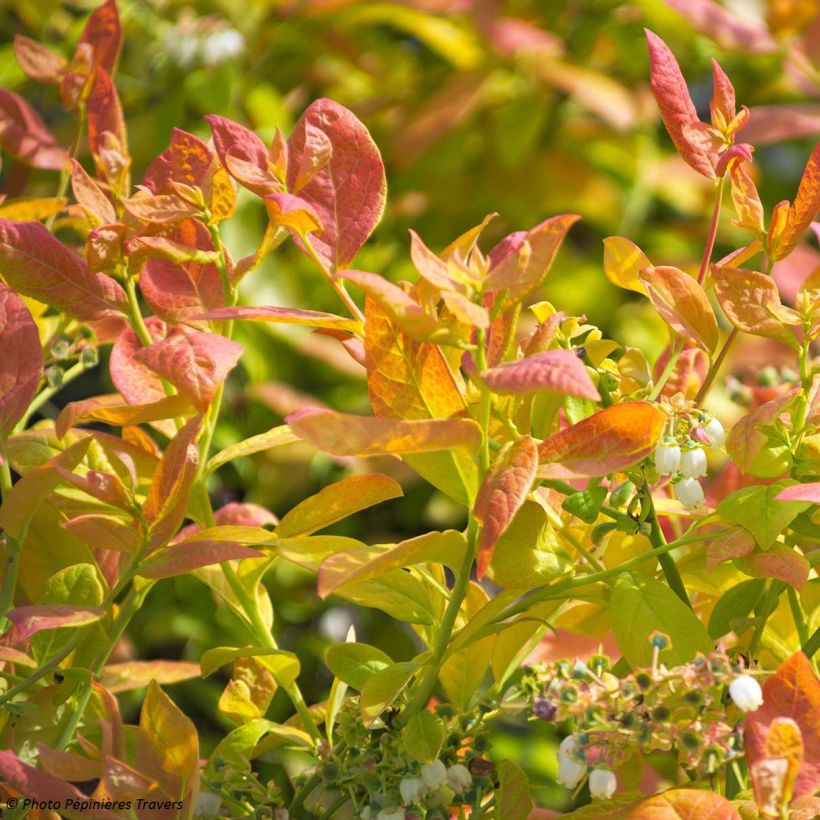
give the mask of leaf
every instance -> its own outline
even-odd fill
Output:
[[[433,762],[437,759],[445,738],[445,728],[441,718],[428,711],[422,711],[414,714],[403,728],[401,734],[401,742],[404,749],[410,757],[423,764]]]
[[[801,591],[808,579],[811,568],[809,560],[802,554],[778,542],[765,552],[756,552],[749,556],[748,563],[752,575],[759,577],[774,578],[783,581]]]
[[[226,118],[208,114],[205,118],[211,128],[215,149],[223,165],[240,184],[262,197],[279,190],[281,186],[269,169],[268,151],[265,145],[257,135],[245,127]]]
[[[364,125],[348,110],[334,101],[322,98],[312,103],[296,124],[288,140],[288,189],[311,204],[325,229],[311,240],[317,253],[330,271],[347,266],[370,235],[381,217],[385,205],[386,187],[384,167],[378,150]],[[314,168],[313,147],[318,138],[329,147],[329,155],[321,167]]]
[[[78,45],[87,44],[93,48],[94,63],[98,66],[102,66],[108,73],[113,73],[120,51],[122,39],[122,34],[117,7],[115,0],[107,0],[89,16],[81,36]]]
[[[593,401],[600,401],[600,394],[592,381],[583,363],[575,350],[554,349],[541,352],[514,362],[507,363],[483,372],[481,378],[493,392],[500,394],[510,394],[519,395],[548,390]]]
[[[777,50],[778,46],[777,42],[763,23],[734,13],[713,0],[666,0],[667,4],[678,10],[685,18],[686,24],[706,35],[723,49],[751,54],[759,54],[770,53]]]
[[[38,42],[19,34],[14,36],[14,54],[23,71],[35,81],[51,84],[59,84],[64,74],[68,64],[64,57],[53,52]]]
[[[352,476],[324,487],[320,492],[302,501],[282,518],[276,530],[277,536],[281,538],[305,535],[318,531],[359,511],[393,498],[399,497],[403,494],[400,486],[393,480],[379,473],[373,473],[364,475]]]
[[[239,659],[253,657],[258,659],[273,675],[281,686],[287,687],[294,683],[298,677],[300,670],[299,658],[293,653],[274,648],[248,646],[239,648],[229,647],[218,647],[205,651],[200,659],[201,677],[207,677],[220,668]]]
[[[649,52],[651,73],[651,87],[665,126],[680,156],[695,170],[708,178],[714,178],[715,174],[710,155],[685,136],[685,127],[698,121],[698,115],[677,61],[671,51],[661,38],[649,30],[645,29]]]
[[[764,210],[755,184],[744,168],[743,163],[734,163],[731,168],[731,195],[738,218],[733,224],[749,229],[756,236],[760,236],[764,230]]]
[[[776,497],[776,500],[787,501],[804,501],[813,504],[820,504],[820,482],[812,482],[808,483],[791,485],[782,490]]]
[[[318,408],[306,408],[290,415],[285,419],[292,431],[318,449],[339,456],[366,456],[370,455],[420,453],[455,448],[474,450],[480,445],[481,434],[477,424],[469,419],[429,419],[405,420],[351,415]]]
[[[325,663],[329,670],[339,679],[355,689],[361,691],[371,677],[376,673],[392,665],[392,661],[388,655],[376,647],[360,643],[343,643],[330,646],[325,656]]]
[[[749,487],[736,491],[722,500],[717,507],[718,514],[735,522],[751,532],[760,547],[764,550],[768,549],[796,516],[809,507],[809,502],[799,501],[777,501],[776,497],[790,482],[780,481],[770,485]]]
[[[125,196],[127,188],[122,179],[112,179],[109,171],[115,171],[127,175],[129,163],[126,128],[121,104],[110,73],[100,66],[96,70],[94,83],[86,106],[89,146],[97,164],[102,167],[109,182],[113,184],[120,196]],[[106,154],[119,154],[110,158],[116,160],[112,163],[107,162]]]
[[[765,590],[765,581],[761,579],[750,579],[730,588],[717,600],[710,616],[708,626],[708,631],[711,638],[717,640],[732,631],[732,620],[746,618],[750,614]]]
[[[86,607],[71,605],[56,604],[54,605],[32,605],[18,607],[9,611],[6,616],[16,627],[18,639],[22,642],[26,641],[32,636],[44,630],[50,630],[81,627],[100,620],[105,614],[105,610],[98,607]]]
[[[236,365],[243,351],[242,346],[223,336],[213,333],[195,332],[176,332],[172,330],[165,338],[139,350],[134,355],[134,359],[143,363],[156,373],[170,382],[202,413],[206,412],[231,369]]]
[[[794,201],[789,209],[785,230],[778,238],[776,250],[772,257],[776,261],[788,256],[796,247],[798,243],[811,224],[815,220],[820,209],[820,142],[814,148],[803,173]]]
[[[392,570],[427,563],[436,563],[448,566],[455,572],[460,569],[466,550],[466,540],[462,533],[449,530],[445,532],[432,532],[403,541],[396,545],[379,545],[335,553],[323,561],[319,570],[317,590],[320,597],[324,598],[348,584],[377,577]]]
[[[304,238],[307,234],[322,233],[323,226],[320,218],[309,202],[301,197],[285,193],[274,193],[265,196],[265,203],[269,218],[270,224],[277,228],[286,228],[298,237]]]
[[[244,457],[298,441],[298,437],[292,433],[288,425],[280,425],[260,434],[250,437],[228,447],[214,455],[208,462],[205,468],[205,474],[210,474],[223,465],[238,458]]]
[[[651,632],[658,630],[670,636],[672,645],[662,653],[661,660],[671,665],[687,663],[699,652],[706,654],[712,651],[713,643],[697,615],[665,584],[648,577],[623,573],[618,578],[613,588],[609,610],[613,630],[618,647],[633,668],[648,667],[652,665],[653,649],[650,639]]]
[[[262,307],[239,306],[221,308],[192,316],[192,320],[222,321],[239,320],[299,325],[311,327],[356,332],[360,330],[360,326],[357,321],[332,314],[303,309],[266,306]]]
[[[744,332],[776,340],[795,348],[799,347],[796,337],[782,322],[774,312],[782,306],[776,283],[770,276],[754,271],[738,268],[713,266],[712,274],[715,282],[715,293],[722,309],[734,326]]]
[[[690,789],[672,789],[642,801],[629,815],[630,820],[741,820],[741,816],[727,799],[714,792]]]
[[[640,248],[628,238],[618,236],[604,238],[604,271],[607,277],[614,285],[640,293],[646,294],[646,289],[638,276],[641,271],[652,267],[652,263]]]
[[[198,540],[189,540],[161,549],[140,564],[138,574],[143,577],[155,580],[177,576],[201,567],[232,560],[251,558],[264,558],[265,554],[237,543],[204,539]]]
[[[55,136],[48,130],[43,121],[21,96],[0,87],[0,145],[20,162],[30,167],[54,170],[62,170],[67,160],[67,153],[59,144]]]
[[[38,388],[43,372],[43,358],[37,326],[24,302],[11,289],[0,283],[0,348],[4,352],[0,360],[0,440],[5,439],[25,413]]]
[[[641,271],[640,278],[646,288],[649,299],[661,317],[676,334],[692,340],[709,352],[713,352],[717,345],[719,336],[717,322],[707,296],[703,288],[696,280],[677,268],[670,266],[658,266]]]
[[[117,214],[113,205],[97,182],[91,178],[80,163],[72,158],[71,163],[71,183],[74,196],[78,203],[83,209],[91,224],[95,226],[105,225],[118,222]]]
[[[400,692],[418,670],[425,658],[422,654],[411,661],[394,664],[373,674],[365,683],[361,691],[360,700],[361,715],[364,725],[369,727],[379,716],[396,698]]]
[[[477,566],[477,578],[482,579],[489,566],[495,544],[518,512],[531,489],[538,465],[538,449],[534,439],[529,436],[525,436],[510,444],[499,453],[480,488],[473,510],[473,515],[482,528],[478,543]]]
[[[708,573],[722,563],[726,561],[747,556],[754,550],[756,542],[750,532],[741,526],[737,526],[724,531],[706,541],[706,566]]]
[[[377,577],[354,581],[346,584],[337,591],[340,596],[360,605],[379,609],[397,620],[415,624],[433,624],[436,617],[436,608],[432,599],[433,588],[420,580],[414,574],[394,569],[382,573]]]
[[[127,311],[126,294],[116,281],[101,273],[90,274],[84,260],[57,240],[41,222],[16,222],[0,219],[0,273],[7,284],[20,294],[30,297],[83,320],[94,320],[119,315]]]
[[[527,775],[517,764],[509,760],[501,760],[496,764],[498,775],[499,785],[496,792],[497,810],[496,812],[499,820],[521,820],[521,818],[529,817],[533,807]]]
[[[795,783],[794,798],[814,794],[820,786],[820,734],[817,730],[820,725],[820,682],[815,675],[810,662],[802,652],[796,652],[779,666],[776,672],[762,684],[763,704],[757,710],[746,715],[744,733],[747,760],[750,767],[767,758],[766,743],[770,725],[773,720],[784,717],[793,719],[800,727],[805,748],[805,756]]]
[[[200,675],[200,664],[183,661],[158,660],[148,661],[140,661],[136,660],[107,664],[102,670],[100,682],[109,692],[116,693],[145,688],[153,680],[162,685],[168,685],[193,679]]]
[[[624,403],[605,408],[585,419],[547,438],[538,448],[542,464],[538,475],[551,478],[595,477],[622,470],[638,462],[653,451],[666,423],[666,415],[650,402],[638,401]]]
[[[18,221],[40,221],[59,213],[65,208],[68,200],[64,197],[44,197],[40,198],[19,199],[0,205],[0,218]]]

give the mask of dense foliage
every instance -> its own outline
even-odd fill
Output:
[[[15,91],[0,89],[4,198],[0,209],[0,514],[4,571],[0,588],[0,791],[10,818],[34,809],[70,817],[530,817],[535,802],[586,817],[815,817],[820,810],[820,688],[813,659],[820,645],[818,592],[820,376],[812,347],[820,329],[820,265],[810,237],[820,205],[820,145],[779,152],[781,141],[817,134],[817,105],[786,98],[817,95],[816,43],[820,20],[795,3],[754,24],[711,2],[673,3],[747,68],[737,88],[713,59],[710,92],[691,91],[666,40],[639,24],[679,20],[671,9],[602,3],[588,16],[570,4],[548,3],[549,30],[521,12],[459,4],[309,4],[306,9],[254,7],[244,30],[186,11],[172,24],[148,4],[125,5],[124,23],[147,47],[124,52],[120,9],[110,0],[83,19],[52,9],[54,48],[21,34],[13,42]],[[763,173],[793,155],[801,158],[796,179]],[[24,3],[17,13],[34,28],[45,8]],[[659,112],[671,149],[655,131],[650,106]]]

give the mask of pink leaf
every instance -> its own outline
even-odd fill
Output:
[[[321,259],[330,270],[347,266],[370,235],[380,219],[384,208],[386,193],[386,182],[382,159],[366,128],[350,111],[329,99],[319,99],[309,106],[295,126],[288,142],[289,155],[288,188],[312,205],[325,229],[311,241]],[[303,187],[296,184],[305,177],[305,165],[314,162],[317,132],[326,138],[330,151],[326,163],[317,169]]]
[[[717,61],[713,58],[712,62],[713,70],[713,95],[711,104],[713,123],[715,118],[715,112],[719,112],[727,125],[734,119],[736,112],[736,99],[735,90],[731,82]]]
[[[754,25],[737,16],[713,0],[666,0],[666,4],[676,9],[686,18],[688,23],[717,42],[723,48],[744,53],[758,54],[771,53],[778,50],[778,44],[766,28]]]
[[[133,359],[144,363],[158,375],[167,379],[202,412],[206,412],[217,391],[239,359],[243,349],[239,344],[219,334],[173,330],[165,338],[136,352]]]
[[[811,566],[805,556],[781,544],[775,544],[768,550],[764,552],[756,552],[748,557],[748,561],[752,574],[759,577],[773,578],[784,581],[799,590],[803,588],[807,581]]]
[[[134,331],[130,327],[118,337],[112,348],[109,363],[110,376],[115,386],[127,403],[134,404],[143,404],[160,399],[166,396],[159,376],[143,363],[135,358],[135,354],[142,349],[142,344]],[[159,318],[152,316],[146,319],[145,324],[153,340],[158,341],[166,337],[168,330],[166,324]]]
[[[750,120],[744,131],[744,138],[758,146],[809,136],[813,137],[820,133],[820,103],[792,103],[760,106],[750,108]]]
[[[807,501],[816,504],[820,504],[820,481],[800,484],[792,485],[783,490],[776,496],[776,500],[791,501]]]
[[[493,392],[501,394],[523,394],[545,390],[550,390],[570,396],[574,396],[595,401],[600,400],[600,395],[576,351],[561,349],[544,351],[512,363],[505,364],[482,373],[481,377]]]
[[[76,160],[71,159],[71,176],[72,190],[77,201],[83,208],[95,226],[103,224],[116,223],[118,220],[115,208],[98,184],[90,177],[82,166]]]
[[[105,613],[103,609],[92,607],[82,607],[64,604],[54,605],[35,605],[18,607],[7,612],[7,618],[20,630],[19,634],[20,640],[25,640],[35,633],[45,630],[83,626],[101,619]]]
[[[268,152],[264,143],[256,134],[238,123],[217,115],[209,115],[205,117],[210,126],[216,151],[223,165],[240,184],[262,197],[281,189],[281,185],[276,180],[268,168]],[[244,173],[240,170],[243,166],[248,166]],[[232,163],[231,159],[239,160],[239,163]]]
[[[0,369],[0,439],[7,437],[17,423],[23,416],[36,393],[43,371],[43,356],[37,326],[24,302],[11,289],[0,283]]]
[[[157,660],[153,661],[129,661],[109,664],[104,667],[101,676],[101,683],[109,692],[117,693],[146,687],[153,680],[162,685],[167,685],[199,677],[201,666],[197,663],[178,661]]]
[[[664,41],[650,30],[646,29],[651,69],[651,87],[667,130],[680,156],[694,169],[708,178],[713,178],[715,174],[710,156],[695,145],[685,135],[684,128],[698,120],[697,112],[676,59]]]
[[[220,308],[189,317],[194,320],[224,321],[241,320],[300,325],[319,328],[354,331],[360,329],[357,321],[332,314],[303,309],[268,306],[256,307],[246,306]]]
[[[89,16],[80,39],[78,45],[87,44],[92,47],[95,65],[104,68],[109,74],[113,73],[120,51],[122,40],[122,34],[117,7],[115,0],[108,0],[100,6]]]
[[[537,445],[530,436],[525,436],[510,444],[500,452],[485,479],[476,498],[474,509],[474,516],[482,528],[478,546],[477,575],[481,580],[489,566],[495,545],[524,502],[535,478],[539,457]]]
[[[6,282],[18,292],[50,305],[61,311],[85,320],[94,320],[124,313],[128,307],[125,292],[115,280],[101,273],[90,274],[84,260],[57,240],[40,222],[14,222],[0,219],[0,274]]]
[[[742,527],[738,526],[720,532],[713,538],[705,542],[707,552],[706,559],[706,565],[708,572],[712,570],[723,562],[737,558],[746,557],[754,551],[756,544],[754,537]]]
[[[99,161],[100,156],[108,149],[106,133],[114,136],[122,153],[127,154],[127,136],[122,107],[111,76],[104,68],[100,67],[96,71],[94,84],[87,102],[88,139],[92,154]]]
[[[14,52],[20,66],[27,75],[36,81],[51,84],[59,84],[68,64],[65,58],[51,51],[40,43],[22,35],[16,35],[14,39]]]
[[[201,567],[230,560],[265,557],[263,553],[237,543],[209,540],[198,540],[184,541],[156,552],[140,565],[139,574],[145,578],[157,579],[173,577]]]
[[[0,145],[22,163],[35,168],[58,170],[63,168],[67,159],[67,152],[62,148],[36,112],[21,97],[0,87]]]

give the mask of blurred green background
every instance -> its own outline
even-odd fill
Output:
[[[735,0],[720,6],[707,0],[510,0],[412,0],[378,3],[337,0],[231,0],[192,3],[120,1],[126,43],[117,80],[129,123],[135,179],[167,142],[174,125],[208,138],[202,115],[216,112],[250,125],[268,140],[277,126],[286,133],[309,101],[328,95],[350,108],[365,122],[385,156],[389,188],[386,216],[355,264],[397,279],[415,279],[408,255],[408,227],[414,227],[432,248],[439,248],[493,211],[499,214],[485,232],[484,250],[511,230],[525,229],[558,212],[578,212],[584,220],[573,229],[542,294],[568,313],[583,314],[621,342],[641,347],[652,360],[664,344],[665,333],[645,305],[610,285],[602,273],[602,238],[625,234],[641,246],[653,262],[690,267],[700,258],[711,206],[712,186],[675,157],[649,90],[644,25],[661,35],[677,55],[702,118],[708,119],[712,57],[717,58],[736,86],[738,101],[754,110],[750,127],[739,136],[757,145],[755,169],[765,207],[792,196],[820,129],[820,17],[814,0]],[[226,394],[225,412],[215,440],[218,448],[273,426],[309,395],[340,410],[365,411],[367,399],[363,373],[330,338],[245,324],[239,332],[247,353]],[[338,601],[318,602],[312,575],[283,563],[269,577],[279,644],[302,655],[307,699],[323,700],[331,678],[320,662],[323,651],[355,622],[359,640],[389,648],[397,661],[414,654],[414,636],[374,611],[355,611]],[[206,589],[191,578],[158,584],[128,633],[137,657],[198,659],[204,648],[247,640],[228,614],[216,610]],[[26,96],[67,144],[76,128],[51,89],[26,80],[13,58],[11,36],[21,32],[69,52],[93,3],[9,0],[0,4],[0,83]],[[232,500],[255,501],[281,515],[302,498],[345,473],[345,466],[292,446],[224,467],[211,488],[219,504]],[[391,542],[436,527],[463,525],[462,513],[392,463],[370,465],[402,477],[407,497],[346,521],[335,530],[370,542]],[[334,295],[293,246],[285,246],[243,284],[246,302],[339,311]],[[513,726],[497,742],[496,753],[519,759],[530,771],[539,803],[561,808],[566,794],[547,784],[554,770],[547,739]],[[217,677],[173,686],[170,692],[200,728],[206,752],[228,727],[215,708],[224,680]],[[235,259],[254,250],[265,226],[264,210],[243,192],[236,215],[225,226],[225,239]],[[25,178],[8,164],[1,180],[6,191],[50,195],[54,175]],[[725,208],[716,257],[749,241],[734,225],[730,206]],[[104,368],[67,390],[64,400],[112,389]],[[816,250],[806,246],[798,264],[816,265]],[[285,698],[275,700],[273,718],[287,715]],[[140,698],[127,697],[133,719]]]

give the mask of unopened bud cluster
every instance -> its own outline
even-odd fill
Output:
[[[743,753],[740,727],[733,724],[728,709],[732,701],[742,712],[756,710],[762,703],[762,690],[754,678],[722,651],[696,656],[692,662],[670,668],[659,662],[660,653],[671,646],[668,636],[655,632],[651,637],[655,658],[651,668],[639,669],[621,679],[612,674],[607,656],[596,655],[587,662],[563,660],[527,668],[522,684],[536,718],[560,722],[571,718],[575,731],[563,740],[558,751],[558,782],[573,789],[588,775],[592,797],[610,797],[618,787],[613,771],[635,754],[675,750],[684,769],[706,776]]]
[[[700,414],[695,418],[689,413],[683,413],[675,416],[670,425],[670,430],[656,448],[653,457],[655,468],[660,476],[672,476],[673,488],[676,498],[688,509],[696,509],[704,502],[704,493],[699,481],[707,472],[707,459],[704,445],[718,451],[725,441],[725,430],[717,418]]]

